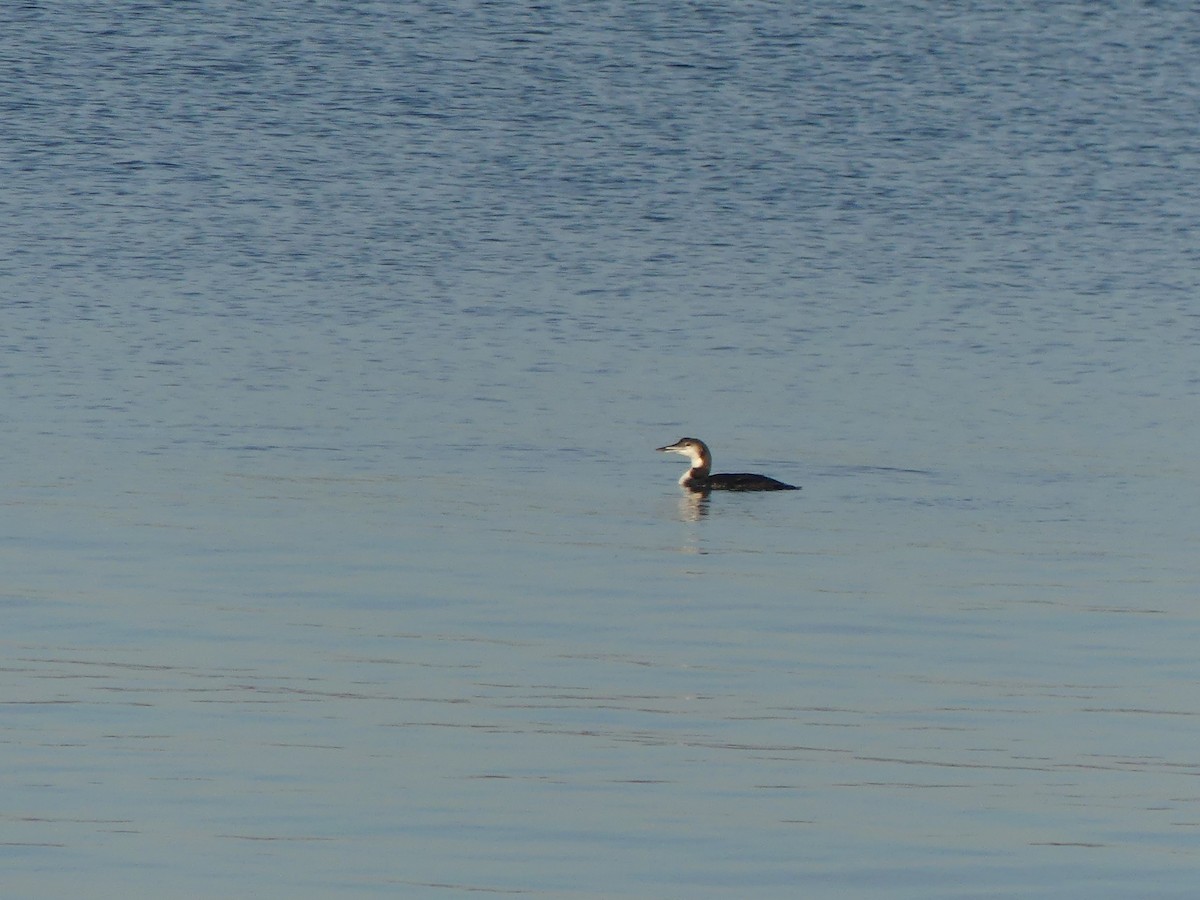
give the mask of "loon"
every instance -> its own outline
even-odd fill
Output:
[[[673,444],[657,448],[657,452],[672,452],[688,457],[691,461],[691,466],[678,481],[680,485],[692,491],[705,492],[712,490],[755,491],[799,490],[796,486],[762,475],[745,473],[711,474],[712,456],[706,444],[697,438],[683,437]]]

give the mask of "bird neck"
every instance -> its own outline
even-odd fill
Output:
[[[692,459],[692,466],[684,474],[680,480],[680,484],[685,486],[696,481],[703,481],[709,477],[711,469],[711,459],[705,454]]]

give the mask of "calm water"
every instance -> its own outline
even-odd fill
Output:
[[[932,14],[919,4],[391,4],[26,4],[6,9],[0,39],[0,376],[4,388],[0,667],[0,883],[5,897],[460,897],[1191,898],[1200,879],[1200,621],[1195,513],[1200,492],[1199,197],[1200,45],[1190,4],[964,4]],[[710,441],[720,469],[762,471],[805,487],[798,495],[680,497],[681,460],[652,450],[687,433]]]

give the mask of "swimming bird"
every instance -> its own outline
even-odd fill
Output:
[[[745,473],[711,474],[712,456],[706,444],[697,438],[683,437],[671,445],[655,448],[660,452],[676,453],[690,458],[691,466],[678,481],[681,486],[696,492],[707,492],[711,490],[756,491],[799,490],[796,486],[762,475]]]

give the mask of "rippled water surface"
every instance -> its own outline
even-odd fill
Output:
[[[0,351],[5,479],[0,537],[0,883],[5,897],[369,896],[1063,898],[1191,897],[1200,878],[1200,665],[1197,661],[1198,340],[1200,56],[1188,4],[966,4],[934,14],[917,4],[317,4],[16,5],[0,33]],[[804,486],[797,494],[681,496],[682,459],[652,452],[686,433],[709,441],[721,471],[759,471]]]

